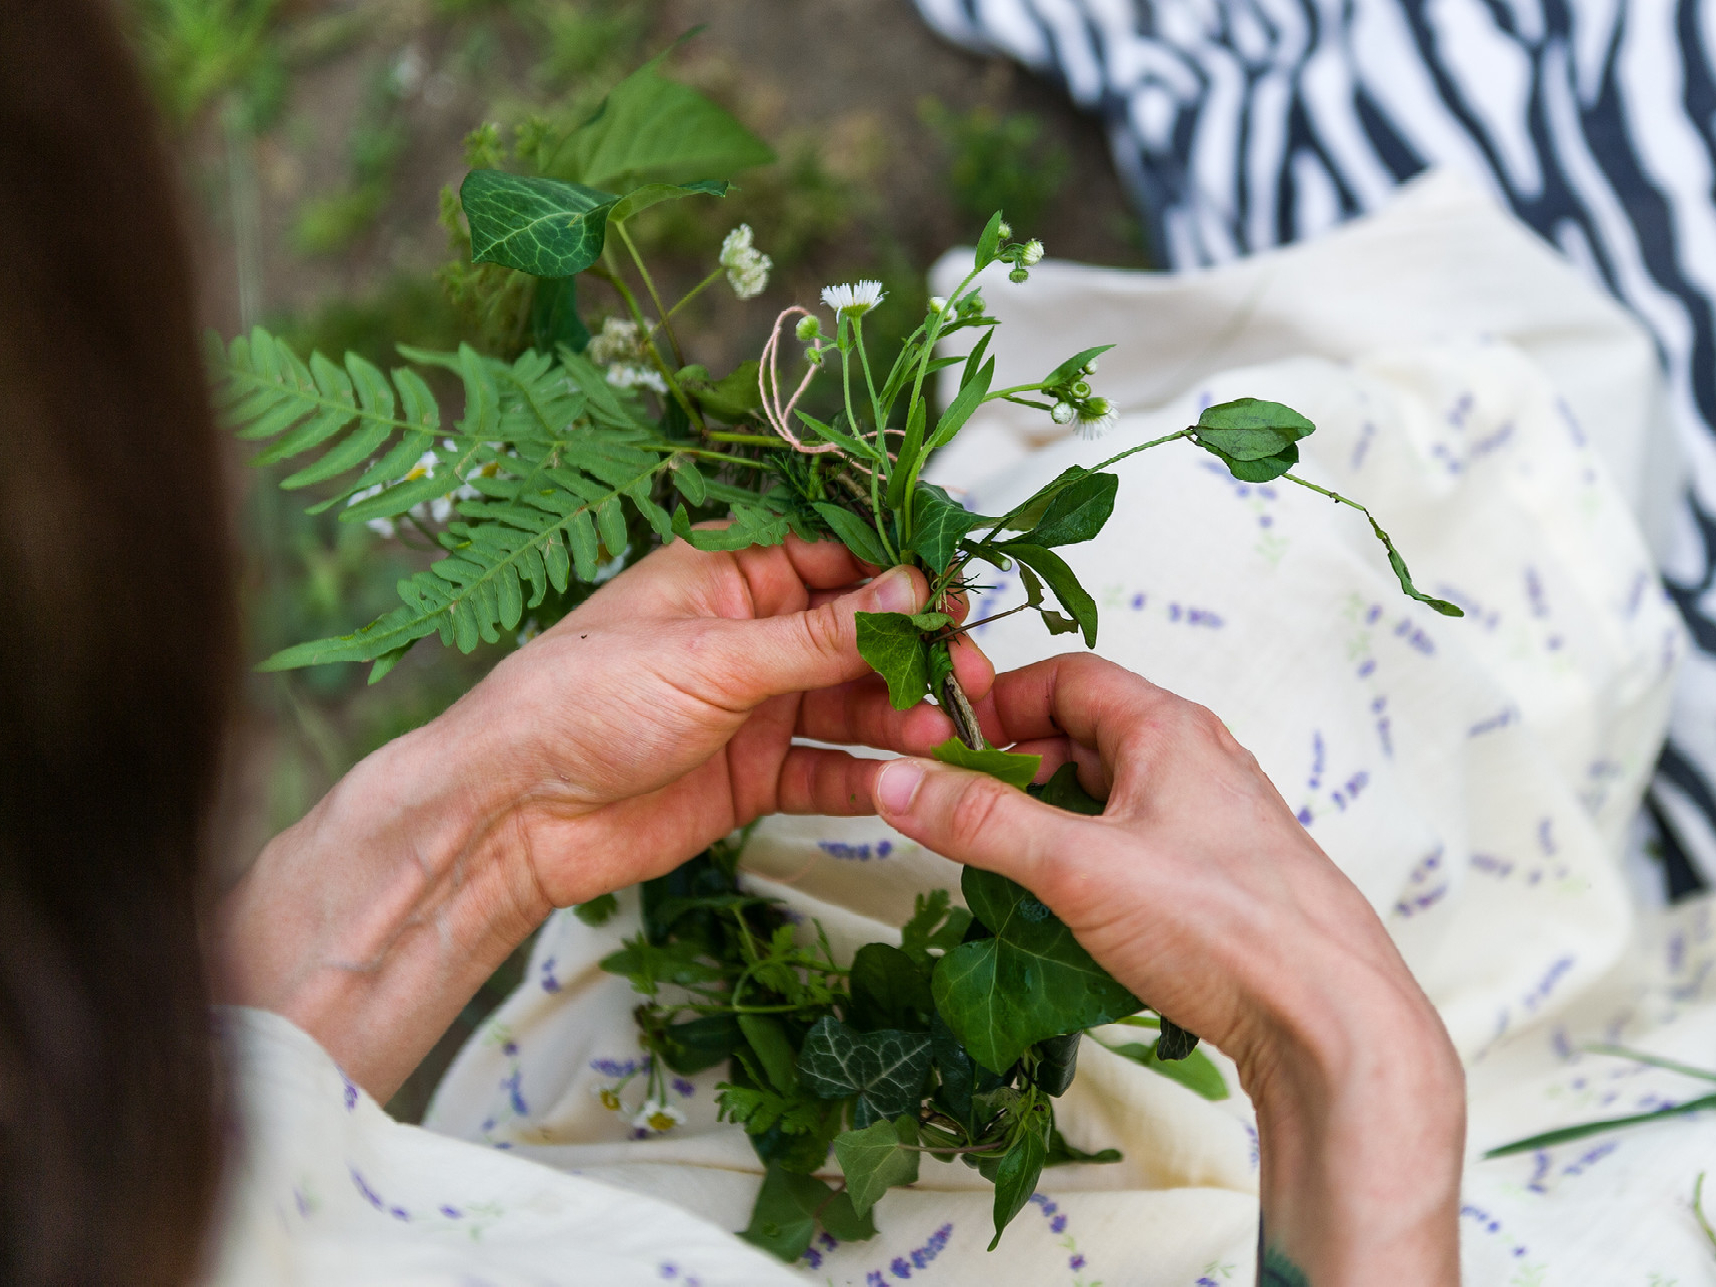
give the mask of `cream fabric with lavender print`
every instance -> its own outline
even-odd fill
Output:
[[[1065,551],[1102,605],[1102,652],[1214,708],[1253,751],[1314,835],[1375,903],[1448,1022],[1469,1067],[1473,1152],[1530,1132],[1691,1096],[1687,1080],[1577,1050],[1613,1039],[1716,1066],[1715,931],[1708,902],[1663,911],[1625,866],[1633,813],[1659,746],[1683,635],[1661,593],[1633,512],[1650,504],[1655,367],[1635,326],[1479,197],[1432,184],[1326,239],[1205,273],[1163,279],[1044,263],[1026,288],[986,284],[1009,381],[1122,330],[1097,385],[1131,412],[1103,442],[1045,439],[1046,424],[999,415],[967,429],[943,476],[981,482],[970,504],[994,513],[1042,477],[1188,423],[1201,404],[1245,394],[1289,401],[1320,426],[1305,447],[1305,476],[1364,498],[1396,537],[1423,588],[1465,604],[1468,618],[1450,622],[1403,600],[1360,515],[1292,487],[1239,485],[1180,443],[1123,464],[1119,509],[1099,542]],[[489,1263],[469,1281],[581,1283],[702,1281],[1216,1287],[1250,1282],[1256,1235],[1256,1134],[1243,1096],[1213,1103],[1088,1041],[1059,1117],[1074,1145],[1123,1149],[1123,1163],[1054,1169],[991,1256],[988,1188],[966,1167],[925,1162],[919,1186],[883,1197],[872,1242],[815,1245],[794,1273],[711,1231],[744,1227],[760,1171],[741,1132],[715,1122],[715,1071],[690,1079],[650,1075],[635,1046],[628,985],[595,967],[637,924],[630,897],[610,925],[592,930],[563,912],[542,930],[526,982],[463,1053],[437,1096],[428,1133],[344,1113],[337,1073],[262,1081],[248,1099],[271,1146],[243,1189],[252,1244],[318,1267],[315,1283],[466,1280],[334,1271],[345,1246],[360,1246],[366,1263]],[[1699,1167],[1716,1164],[1716,1122],[1692,1119],[1469,1168],[1463,1251],[1470,1284],[1711,1283],[1716,1265],[1686,1205]],[[957,867],[870,820],[770,819],[755,834],[742,863],[751,884],[825,926],[838,951],[894,935],[921,890],[958,887]],[[532,1223],[493,1222],[477,1244],[449,1237],[431,1213],[439,1183],[456,1209],[534,1194]],[[1018,617],[980,636],[1001,667],[1064,649]],[[300,1212],[289,1167],[321,1166],[315,1219]],[[316,1063],[302,1036],[270,1046],[267,1058]],[[1000,584],[982,611],[1016,602],[1017,585]]]

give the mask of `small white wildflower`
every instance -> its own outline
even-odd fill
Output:
[[[1024,247],[1020,253],[1018,262],[1023,266],[1028,267],[1033,266],[1041,260],[1045,252],[1043,244],[1040,240],[1032,239]]]
[[[857,282],[824,287],[821,296],[823,303],[838,315],[845,313],[854,316],[861,316],[879,303],[884,297],[882,283],[874,280],[864,280]]]
[[[432,478],[435,474],[435,467],[439,462],[439,458],[436,452],[431,449],[423,453],[415,465],[409,470],[401,481],[409,481],[427,477]]]
[[[396,534],[396,526],[392,518],[378,517],[366,520],[366,526],[373,532],[384,539],[393,539]]]
[[[1057,424],[1065,425],[1071,423],[1076,414],[1072,406],[1065,402],[1058,402],[1051,411],[1051,418]]]
[[[601,584],[615,576],[624,569],[626,557],[630,549],[629,544],[626,549],[618,552],[608,561],[598,565],[592,584]]]
[[[635,361],[641,354],[637,322],[615,317],[604,318],[601,330],[588,344],[586,354],[590,361],[601,366]]]
[[[1080,406],[1078,413],[1079,418],[1078,429],[1080,436],[1087,438],[1095,438],[1100,436],[1118,422],[1118,413],[1110,402],[1106,398],[1096,397],[1090,399]]]
[[[454,504],[452,494],[432,498],[429,504],[430,517],[437,523],[445,523],[452,516]]]
[[[741,224],[728,233],[723,243],[719,258],[720,265],[726,269],[729,282],[737,297],[742,300],[750,299],[765,290],[773,260],[754,247],[752,230],[748,224]]]
[[[542,633],[542,629],[536,618],[532,617],[525,621],[517,636],[517,643],[520,649]],[[618,1096],[614,1095],[614,1102],[610,1105],[604,1097],[604,1106],[614,1109],[619,1107]]]
[[[664,1133],[685,1122],[687,1116],[677,1107],[659,1100],[646,1100],[633,1120],[633,1128],[658,1133]]]
[[[809,342],[819,337],[821,333],[820,321],[815,315],[806,315],[799,320],[795,328],[795,334],[797,339],[802,342]]]
[[[599,1100],[603,1107],[609,1111],[620,1111],[623,1107],[618,1086],[601,1086],[592,1088],[593,1093]]]
[[[661,374],[652,368],[634,364],[612,363],[607,367],[606,382],[617,388],[628,389],[639,387],[648,388],[659,394],[665,394],[667,386]]]

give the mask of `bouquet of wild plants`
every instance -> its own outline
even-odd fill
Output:
[[[672,323],[687,300],[665,304],[627,225],[659,202],[723,197],[730,173],[768,154],[730,115],[647,66],[619,86],[594,118],[567,132],[528,126],[515,157],[534,173],[474,168],[458,194],[471,250],[451,284],[516,317],[518,356],[400,350],[409,364],[386,374],[356,355],[307,362],[263,330],[214,349],[213,362],[240,437],[269,441],[258,461],[305,460],[282,486],[336,485],[316,503],[390,534],[409,524],[445,551],[436,563],[399,584],[401,606],[351,635],[300,644],[269,659],[265,669],[360,660],[380,679],[416,641],[433,635],[466,651],[552,615],[656,541],[727,550],[800,538],[840,541],[867,565],[917,565],[933,589],[928,612],[860,615],[857,644],[902,710],[931,697],[959,730],[937,756],[999,777],[1064,808],[1100,813],[1069,767],[1035,787],[1038,759],[987,746],[950,664],[951,597],[979,584],[981,566],[1016,571],[1046,628],[1096,643],[1098,607],[1056,549],[1097,537],[1115,505],[1119,459],[1182,438],[1213,454],[1243,481],[1287,480],[1363,509],[1289,473],[1313,424],[1287,407],[1247,398],[1207,409],[1194,426],[1120,451],[1093,469],[1069,468],[1005,515],[975,515],[921,476],[924,464],[988,403],[1002,398],[1099,431],[1117,418],[1092,384],[1103,348],[1080,351],[1031,382],[998,387],[988,345],[996,325],[973,281],[998,261],[1020,285],[1044,251],[994,215],[978,240],[970,272],[948,299],[934,299],[884,369],[864,325],[882,290],[874,281],[829,287],[822,314],[796,306],[779,315],[760,357],[718,377],[686,357]],[[1030,892],[998,876],[967,869],[959,908],[944,890],[920,901],[897,946],[876,942],[838,963],[818,927],[809,943],[776,906],[742,888],[736,842],[718,846],[642,889],[642,928],[603,967],[632,980],[645,1062],[641,1128],[671,1129],[664,1077],[726,1065],[720,1110],[746,1130],[767,1172],[746,1237],[792,1261],[821,1227],[842,1240],[870,1236],[873,1204],[888,1187],[917,1180],[921,1155],[965,1161],[995,1183],[995,1237],[1027,1201],[1045,1165],[1116,1160],[1075,1150],[1056,1131],[1053,1102],[1071,1083],[1084,1030],[1118,1021],[1154,1031],[1157,1039],[1117,1050],[1214,1098],[1227,1090],[1191,1036],[1112,980]],[[741,299],[761,291],[771,265],[741,225],[690,298],[725,277]],[[605,280],[625,306],[591,335],[577,309],[580,274]],[[448,369],[463,384],[463,415],[449,426],[418,367]],[[1459,609],[1419,593],[1385,533],[1371,520],[1405,593],[1453,616]],[[931,377],[958,366],[957,392],[938,413],[931,404]],[[979,332],[966,357],[936,356],[944,339]],[[816,382],[833,387],[826,419],[803,404]],[[617,906],[611,894],[578,910],[597,924]],[[842,1178],[838,1189],[823,1180],[832,1150]],[[628,1090],[624,1082],[604,1094],[617,1109]]]

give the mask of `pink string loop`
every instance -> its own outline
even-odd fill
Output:
[[[759,388],[764,416],[771,428],[796,451],[807,454],[821,454],[838,450],[835,443],[805,443],[791,429],[791,420],[798,402],[817,373],[818,367],[811,365],[790,399],[783,408],[780,402],[781,385],[778,372],[778,356],[783,325],[794,316],[811,316],[810,310],[794,305],[783,311],[777,318],[759,361]]]

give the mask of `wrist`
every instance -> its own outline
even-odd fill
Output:
[[[219,907],[216,932],[217,991],[223,1001],[275,1010],[312,1034],[359,1084],[383,1099],[403,1081],[486,978],[550,911],[515,838],[516,821],[503,772],[495,772],[483,738],[462,736],[451,713],[385,746],[356,766],[305,818],[273,840]]]
[[[1267,1243],[1300,1267],[1317,1287],[1364,1281],[1386,1281],[1407,1287],[1458,1282],[1458,1210],[1465,1123],[1464,1073],[1439,1018],[1404,967],[1348,958],[1332,971],[1305,970],[1273,1007],[1267,1035],[1243,1072],[1258,1113],[1263,1219]]]

